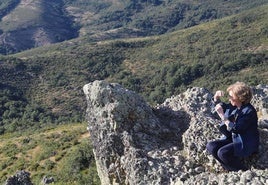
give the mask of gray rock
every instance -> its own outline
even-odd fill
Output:
[[[42,184],[44,185],[53,183],[54,182],[54,178],[52,177],[50,177],[44,176],[41,183]]]
[[[33,183],[31,181],[30,177],[30,173],[23,170],[22,171],[18,171],[14,176],[9,177],[6,181],[5,185],[33,185]]]
[[[110,84],[104,81],[95,81],[83,87],[87,102],[87,112],[88,128],[91,138],[99,176],[103,185],[118,184],[141,185],[159,184],[163,185],[176,184],[237,184],[241,183],[254,184],[263,184],[267,183],[268,175],[268,153],[268,131],[264,123],[260,123],[260,136],[261,144],[259,154],[245,160],[250,170],[244,172],[232,172],[226,173],[218,163],[206,153],[206,142],[220,137],[217,126],[220,121],[216,119],[210,110],[210,101],[213,94],[203,88],[194,87],[181,94],[172,97],[168,99],[162,104],[155,107],[149,106],[141,96],[134,92],[126,89],[118,84]],[[257,86],[254,90],[254,97],[252,102],[259,112],[266,108],[268,100],[268,86]],[[260,114],[260,120],[266,120],[265,114]]]

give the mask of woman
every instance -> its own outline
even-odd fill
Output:
[[[213,155],[215,159],[219,161],[226,170],[230,171],[247,170],[241,160],[242,157],[250,156],[252,154],[258,151],[259,141],[259,135],[257,125],[258,120],[257,113],[255,109],[250,103],[252,96],[252,92],[250,88],[245,83],[237,82],[226,89],[229,95],[229,100],[230,104],[222,103],[218,103],[215,108],[218,114],[222,120],[222,123],[219,130],[226,136],[224,139],[209,142],[207,145],[207,149],[209,153]],[[223,94],[222,91],[217,91],[213,99],[218,101]]]

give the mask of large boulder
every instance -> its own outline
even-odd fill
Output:
[[[103,185],[117,184],[142,185],[159,184],[163,185],[168,184],[191,184],[199,182],[199,184],[232,184],[246,181],[261,184],[267,183],[268,172],[267,155],[267,140],[268,132],[265,126],[267,121],[264,113],[260,114],[261,120],[260,132],[261,134],[261,141],[260,154],[248,160],[248,165],[252,170],[227,173],[223,171],[221,167],[212,157],[207,154],[205,146],[208,141],[220,137],[217,128],[219,121],[211,112],[210,105],[212,94],[204,88],[194,87],[179,95],[169,98],[162,104],[155,107],[148,105],[144,99],[136,93],[126,89],[118,84],[110,83],[103,81],[95,81],[86,85],[83,88],[87,101],[87,112],[88,128],[92,143],[99,176]],[[268,95],[267,90],[268,86],[257,86],[253,102],[259,112],[266,108]]]

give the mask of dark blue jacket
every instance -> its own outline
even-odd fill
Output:
[[[231,132],[234,145],[235,155],[243,157],[248,156],[258,151],[259,143],[258,120],[257,113],[254,107],[249,103],[250,104],[241,105],[243,106],[239,109],[235,108],[229,116],[229,120],[231,121],[228,126],[228,129],[226,126],[222,125],[219,129],[225,132],[230,133]]]

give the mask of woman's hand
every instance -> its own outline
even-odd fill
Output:
[[[219,99],[221,99],[219,98],[224,96],[224,92],[219,90],[215,92],[217,93],[214,94],[214,98],[213,96],[215,102]]]
[[[215,107],[215,109],[217,113],[221,119],[221,120],[225,120],[223,108],[222,108],[221,104],[217,104]]]

